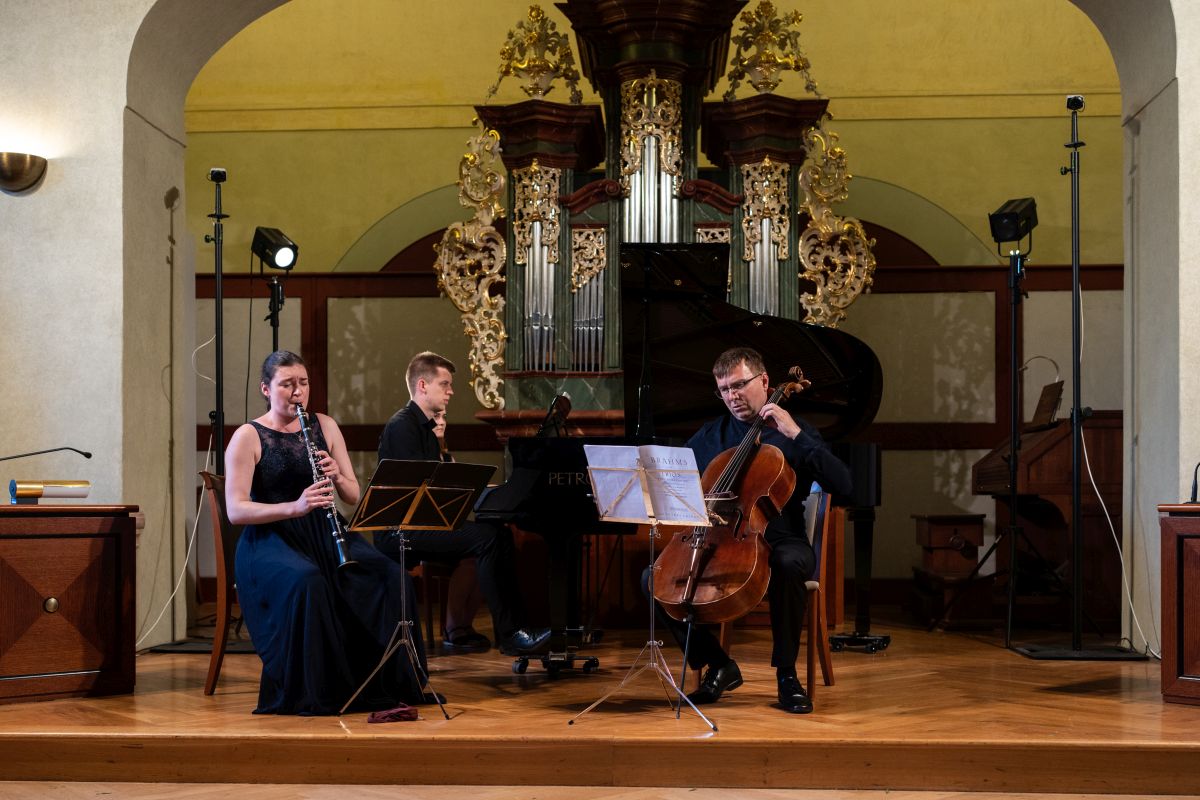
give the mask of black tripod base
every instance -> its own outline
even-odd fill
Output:
[[[1093,646],[1076,650],[1064,647],[1048,645],[1022,645],[1013,647],[1014,651],[1029,658],[1037,660],[1118,661],[1147,660],[1147,656],[1139,652],[1115,646]]]
[[[835,634],[829,636],[831,651],[838,652],[846,648],[861,648],[867,653],[874,653],[886,649],[890,644],[890,635],[877,635],[855,631],[849,634]]]

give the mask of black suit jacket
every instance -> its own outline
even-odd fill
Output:
[[[385,426],[380,438],[378,455],[380,459],[421,460],[441,461],[440,447],[434,432],[434,423],[414,401],[410,401],[406,406],[395,413]]]

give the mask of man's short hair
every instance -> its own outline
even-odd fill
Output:
[[[436,376],[439,367],[444,368],[451,374],[455,374],[455,366],[450,360],[430,351],[424,351],[414,356],[409,363],[406,372],[406,382],[411,396],[415,396],[418,381],[423,378],[430,379]]]
[[[728,374],[744,361],[751,372],[756,374],[766,372],[766,368],[762,356],[757,350],[747,347],[736,347],[727,350],[720,354],[714,363],[712,371],[716,378],[720,378]]]

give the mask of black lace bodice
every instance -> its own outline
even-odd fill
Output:
[[[252,422],[259,436],[261,448],[261,458],[255,468],[251,490],[251,500],[268,504],[295,501],[307,487],[313,483],[313,474],[302,434],[298,432],[288,433],[275,431],[256,422]],[[317,450],[328,450],[320,425],[313,414],[311,430]]]

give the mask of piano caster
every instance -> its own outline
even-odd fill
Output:
[[[834,634],[829,637],[830,649],[834,652],[839,652],[848,647],[853,648],[861,648],[866,654],[873,654],[886,649],[890,644],[890,635],[879,635],[855,631],[849,634]]]
[[[570,653],[552,653],[541,656],[520,656],[513,660],[511,669],[514,674],[525,674],[528,669],[530,660],[534,658],[539,659],[549,679],[557,679],[564,669],[576,669],[576,661],[580,662],[578,668],[587,675],[598,671],[600,666],[598,658],[594,656],[579,656],[572,652]]]

